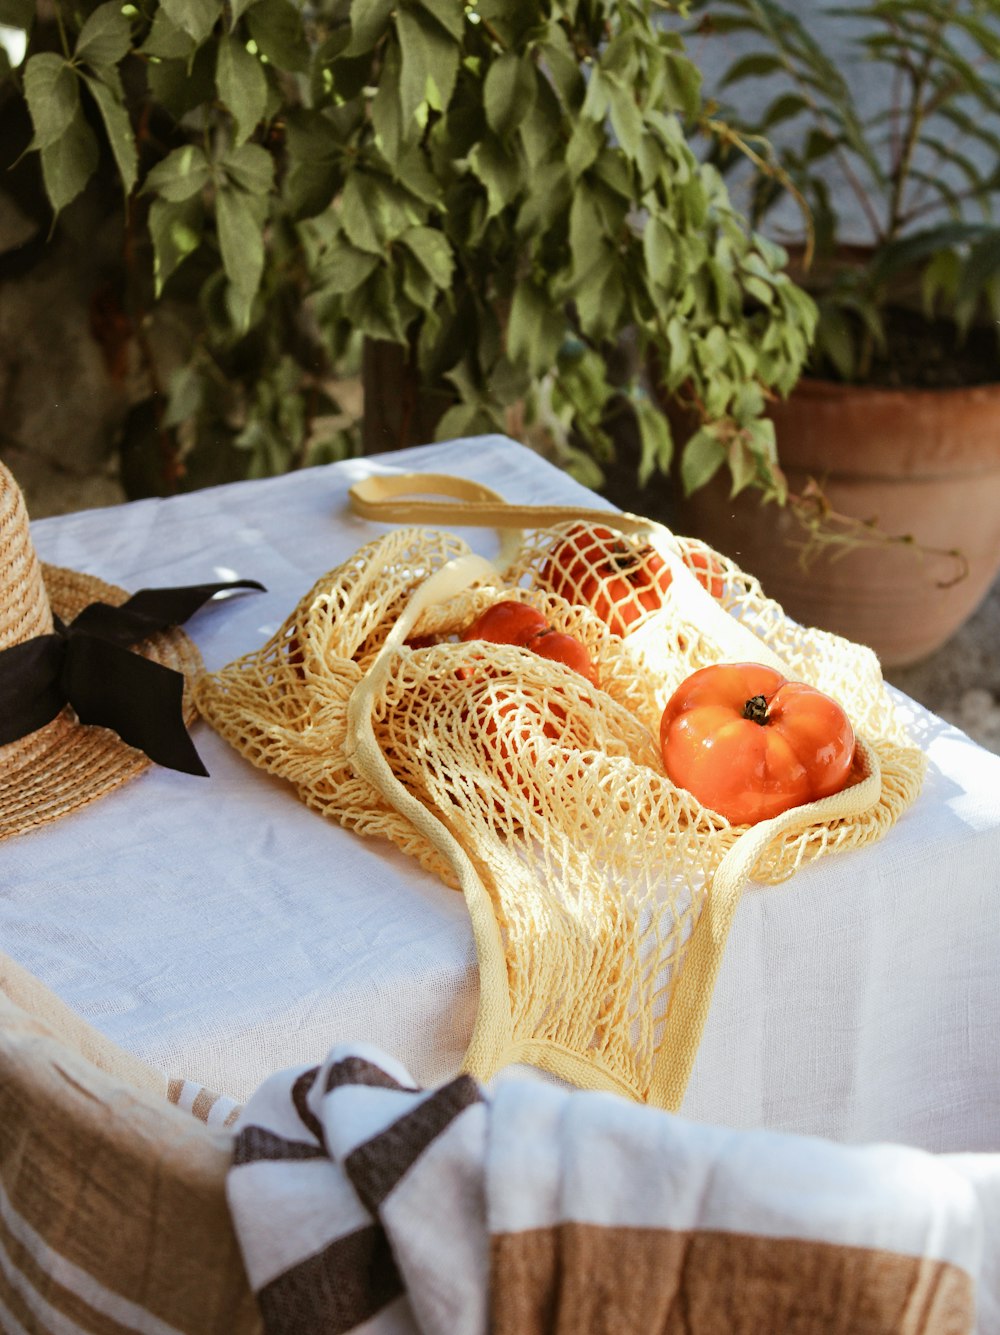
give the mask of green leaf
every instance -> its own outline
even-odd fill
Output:
[[[397,274],[401,274],[402,290],[410,302],[421,311],[432,312],[441,294],[439,289],[422,266],[409,252],[402,251],[396,256],[397,264]]]
[[[781,56],[768,53],[751,53],[736,60],[728,69],[719,84],[720,88],[725,88],[749,78],[755,79],[785,69],[785,63]]]
[[[995,232],[994,224],[956,220],[943,223],[909,235],[881,247],[874,258],[872,266],[872,278],[879,283],[907,269],[914,268],[939,251],[978,242]]]
[[[196,45],[200,46],[209,36],[221,14],[221,0],[161,0],[161,8],[175,25],[189,36]]]
[[[562,160],[565,149],[561,108],[554,92],[547,80],[535,69],[534,74],[535,90],[531,98],[531,104],[520,126],[520,137],[528,163],[533,170],[554,159]]]
[[[0,0],[0,24],[26,30],[31,27],[35,17],[35,0]]]
[[[701,428],[692,435],[685,445],[681,459],[681,479],[685,494],[688,495],[707,483],[715,474],[726,459],[726,450],[716,436],[707,428]]]
[[[451,246],[442,232],[431,227],[420,226],[411,228],[400,236],[399,240],[417,259],[439,289],[447,289],[452,281],[454,262]]]
[[[78,117],[80,109],[79,88],[76,74],[73,69],[61,56],[47,52],[32,56],[25,65],[24,76],[25,94],[34,129],[33,148],[43,149],[59,140]]]
[[[637,158],[645,130],[642,115],[636,103],[632,90],[624,85],[616,75],[605,75],[605,83],[607,90],[611,123],[617,140],[628,156],[633,160]]]
[[[533,173],[531,189],[527,192],[520,206],[517,221],[517,234],[524,237],[547,232],[554,227],[563,223],[573,198],[573,190],[569,175],[563,163],[558,161],[545,164]]]
[[[673,453],[673,442],[669,423],[663,412],[648,398],[643,395],[634,404],[640,435],[641,449],[638,476],[640,486],[645,486],[657,471],[663,474],[667,474]]]
[[[402,57],[400,101],[404,134],[408,132],[419,108],[426,102],[438,110],[446,109],[454,89],[459,63],[459,48],[438,24],[421,11],[401,10],[396,19]]]
[[[481,412],[477,402],[455,404],[446,411],[435,430],[435,439],[441,441],[462,439],[468,436]]]
[[[96,139],[80,110],[59,138],[41,149],[41,165],[46,192],[56,215],[81,193],[96,168],[99,160],[99,152]]]
[[[843,311],[836,307],[824,306],[817,327],[815,343],[817,352],[828,358],[842,378],[849,381],[854,378],[856,362],[855,336],[850,322]]]
[[[249,327],[252,302],[260,283],[264,262],[263,224],[266,214],[266,200],[245,193],[230,186],[223,186],[216,194],[216,221],[224,269],[229,282],[228,298],[235,327],[243,333]]]
[[[572,132],[565,156],[566,165],[572,178],[576,179],[594,163],[605,144],[605,136],[602,126],[588,119],[580,117],[576,123]]]
[[[501,138],[512,134],[530,113],[535,100],[537,86],[535,67],[530,57],[506,51],[489,67],[483,87],[484,106],[488,124]]]
[[[401,151],[392,163],[394,177],[411,195],[434,208],[442,207],[442,184],[435,176],[428,164],[428,159],[418,146],[412,145]]]
[[[610,337],[619,328],[625,299],[620,273],[613,254],[609,248],[585,276],[585,281],[578,282],[574,289],[574,297],[580,328],[588,338],[595,339]]]
[[[229,4],[231,19],[231,30],[235,29],[237,24],[240,19],[252,5],[260,2],[260,0],[229,0]]]
[[[545,7],[539,5],[538,0],[478,0],[473,7],[482,19],[489,22],[499,35],[503,44],[510,49],[523,48],[528,30],[538,26],[541,10]]]
[[[386,44],[382,74],[376,94],[372,101],[370,113],[378,147],[387,161],[394,162],[398,159],[403,133],[402,113],[399,92],[401,80],[401,54],[399,44],[394,38]]]
[[[673,288],[675,269],[675,260],[676,234],[659,215],[653,214],[648,219],[643,232],[643,252],[650,283],[665,292],[671,292]]]
[[[104,83],[88,75],[84,75],[85,82],[99,109],[126,194],[130,194],[136,183],[138,167],[138,157],[133,129],[127,110]]]
[[[203,376],[190,364],[176,369],[171,376],[168,394],[168,401],[161,425],[165,429],[173,428],[197,416],[203,405],[205,388]]]
[[[85,21],[76,41],[75,58],[93,66],[117,64],[131,48],[131,27],[129,19],[122,11],[120,0],[110,0],[93,11]]]
[[[272,189],[274,178],[274,161],[269,153],[259,145],[245,143],[233,148],[220,159],[220,165],[232,183],[252,195],[259,196],[265,195]]]
[[[474,173],[486,188],[488,197],[488,218],[494,217],[506,206],[514,201],[525,184],[517,159],[506,152],[501,142],[490,133],[476,146],[468,157]]]
[[[196,145],[188,144],[171,152],[168,156],[150,170],[145,180],[143,190],[155,190],[162,198],[171,202],[181,202],[200,192],[210,179],[211,170],[204,151]]]
[[[145,66],[149,91],[154,100],[162,105],[177,122],[188,112],[203,103],[211,103],[215,95],[214,51],[209,43],[199,48],[193,59],[188,58],[148,60]]]
[[[308,69],[310,53],[304,32],[300,12],[287,0],[268,0],[251,8],[246,19],[251,35],[261,51],[271,63],[286,72],[303,72]]]
[[[587,93],[587,84],[583,76],[579,62],[564,30],[558,23],[552,22],[549,27],[547,39],[539,44],[538,51],[541,64],[552,84],[566,108],[575,114],[582,106]]]
[[[348,176],[339,204],[339,214],[344,230],[352,244],[359,249],[380,256],[382,252],[382,246],[371,204],[372,191],[367,174],[355,172]]]
[[[323,257],[322,280],[323,292],[335,295],[344,295],[353,291],[368,279],[380,261],[379,256],[359,249],[342,239]]]
[[[669,392],[675,391],[690,374],[692,352],[691,347],[691,338],[686,323],[676,315],[672,315],[667,322],[666,331],[667,343],[665,360],[661,349],[660,365],[665,367],[665,386]]]
[[[314,217],[326,209],[342,187],[343,175],[337,153],[339,141],[333,126],[322,113],[293,108],[286,116],[287,167],[283,183],[283,196],[293,217],[297,219]]]
[[[734,497],[756,481],[759,475],[758,459],[748,442],[740,434],[731,443],[727,453],[727,461],[732,477],[730,496]]]
[[[810,106],[807,100],[802,94],[795,92],[787,92],[780,95],[773,100],[765,111],[761,124],[761,129],[767,131],[807,110]]]
[[[1000,269],[1000,229],[994,228],[990,233],[973,245],[963,266],[955,299],[957,304],[969,303],[971,310],[975,308],[985,288]]]
[[[635,188],[627,159],[619,150],[609,146],[600,153],[593,166],[593,174],[596,179],[608,186],[610,190],[621,197],[629,208],[635,203]]]
[[[398,0],[351,0],[350,14],[351,40],[344,53],[350,56],[363,54],[371,50],[387,29],[392,12]]]
[[[144,54],[166,60],[176,59],[189,60],[197,48],[197,44],[187,31],[174,22],[168,15],[165,9],[161,7],[155,11],[151,28],[140,50]]]
[[[258,58],[250,52],[242,38],[224,34],[219,41],[216,70],[216,81],[219,97],[232,114],[235,124],[237,144],[248,138],[264,115],[267,99],[267,85],[264,70]]]
[[[203,233],[204,211],[200,197],[193,197],[181,202],[172,202],[160,199],[153,201],[149,213],[149,230],[153,242],[155,291],[158,298],[167,280],[184,259],[197,249]]]
[[[574,281],[578,283],[599,266],[605,263],[609,252],[604,230],[603,220],[593,192],[584,186],[580,186],[575,193],[570,212],[569,229],[570,249],[572,254]]]
[[[528,280],[522,280],[515,290],[508,324],[506,351],[511,363],[523,363],[534,376],[545,374],[553,365],[566,329],[565,315],[555,307],[545,290]]]
[[[394,287],[390,273],[385,266],[379,266],[364,283],[346,298],[344,304],[345,315],[355,326],[358,331],[372,338],[405,344],[406,338],[402,316],[403,305],[399,294]]]
[[[692,119],[698,116],[701,105],[701,73],[692,60],[678,53],[670,53],[665,62],[664,70],[667,95],[664,99],[665,105],[671,110],[675,110]]]
[[[465,28],[465,7],[464,0],[417,0],[422,8],[432,15],[443,28],[447,31],[454,41],[461,42]]]
[[[960,278],[962,262],[958,254],[954,251],[946,250],[936,254],[923,270],[921,277],[921,295],[923,311],[928,320],[933,319],[939,294],[953,300]]]

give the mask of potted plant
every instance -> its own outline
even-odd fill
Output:
[[[369,449],[496,430],[520,431],[592,483],[613,452],[611,416],[628,415],[638,430],[644,479],[669,465],[670,427],[643,389],[641,368],[647,348],[656,349],[668,386],[687,385],[703,414],[679,464],[690,487],[725,465],[735,485],[782,494],[765,400],[788,392],[801,371],[816,317],[811,300],[784,274],[785,253],[746,227],[714,166],[698,161],[683,131],[700,109],[699,76],[676,33],[653,20],[666,7],[651,0],[329,0],[303,7],[286,0],[152,0],[74,5],[8,0],[4,12],[30,32],[26,54],[7,80],[29,110],[46,190],[55,212],[72,207],[95,171],[116,172],[125,196],[123,235],[133,278],[120,299],[137,340],[172,301],[192,320],[186,361],[151,375],[145,422],[150,446],[172,461],[172,486],[205,476],[211,450],[258,473],[315,461],[314,421],[331,415],[330,377],[365,346]],[[627,330],[637,354],[619,376],[610,353]]]
[[[706,60],[715,42],[729,48],[718,86],[719,103],[704,118],[714,137],[713,158],[728,168],[747,158],[737,150],[749,146],[756,165],[748,186],[753,224],[799,239],[794,270],[817,302],[820,320],[806,374],[788,399],[770,405],[782,471],[816,524],[802,528],[803,505],[770,514],[731,499],[718,484],[689,497],[680,522],[739,556],[792,615],[874,645],[886,666],[915,662],[942,645],[983,599],[1000,567],[1000,233],[988,210],[1000,182],[1000,92],[995,77],[1000,50],[1000,4],[955,0],[844,5],[806,15],[769,0],[712,0],[702,6],[698,25]],[[792,194],[806,209],[812,236],[788,204]],[[815,559],[795,560],[804,546]]]

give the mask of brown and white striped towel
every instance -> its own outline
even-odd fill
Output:
[[[619,1332],[623,1335],[822,1332],[826,1335],[954,1335],[974,1329],[974,1295],[983,1246],[982,1212],[973,1185],[940,1158],[902,1146],[847,1147],[804,1136],[709,1127],[601,1093],[586,1093],[508,1075],[489,1093],[465,1075],[433,1091],[418,1089],[402,1067],[378,1051],[357,1045],[335,1049],[321,1067],[274,1075],[257,1091],[240,1117],[227,1193],[248,1274],[270,1335],[359,1331],[367,1335],[445,1335]]]

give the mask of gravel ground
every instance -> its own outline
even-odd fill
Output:
[[[886,672],[891,683],[972,737],[986,748],[1000,755],[1000,579],[975,614],[944,648],[917,665]],[[81,479],[62,475],[32,463],[29,457],[7,459],[23,488],[30,513],[35,518],[118,503],[124,498],[116,479],[110,474]]]

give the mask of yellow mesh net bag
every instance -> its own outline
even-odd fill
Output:
[[[679,1107],[697,1048],[730,924],[746,883],[782,881],[809,859],[880,838],[918,794],[925,762],[893,711],[873,652],[828,634],[796,626],[732,561],[643,518],[607,512],[508,506],[485,488],[448,477],[371,478],[351,491],[355,510],[374,519],[491,524],[504,530],[501,556],[488,563],[448,530],[407,525],[372,542],[316,583],[266,645],[198,683],[197,704],[208,722],[251,762],[293,783],[308,806],[357,833],[387,838],[465,896],[477,947],[481,998],[464,1068],[483,1080],[513,1061],[533,1064],[584,1087],[610,1089],[665,1108]],[[762,661],[839,699],[855,726],[857,748],[851,785],[842,792],[749,827],[735,827],[669,781],[658,745],[659,716],[673,689],[695,669],[720,661]],[[482,611],[501,598],[526,602],[587,647],[600,684],[520,647],[458,638]],[[611,571],[597,577],[585,549],[596,539],[615,552]],[[459,503],[398,499],[406,491],[444,492]]]

